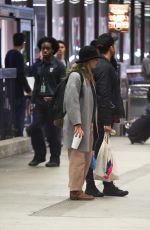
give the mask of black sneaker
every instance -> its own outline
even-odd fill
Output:
[[[144,144],[145,142],[141,140],[133,140],[130,136],[129,139],[131,143],[132,144],[136,143],[140,144]]]
[[[103,189],[104,196],[113,196],[122,197],[128,195],[129,192],[127,191],[122,190],[117,187],[113,184],[110,184],[110,186],[104,186],[104,191]]]
[[[103,193],[98,190],[96,186],[92,188],[87,187],[89,188],[86,188],[85,193],[89,195],[91,195],[95,197],[102,197],[105,195]]]
[[[59,167],[60,165],[60,163],[52,161],[50,161],[46,163],[45,166],[48,167]]]
[[[31,166],[36,166],[41,163],[45,161],[46,160],[32,160],[31,163],[30,161],[28,165]]]

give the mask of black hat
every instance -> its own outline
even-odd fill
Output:
[[[117,39],[118,41],[118,38],[116,37],[112,37],[110,33],[104,33],[98,37],[97,42],[97,46],[99,47],[106,48],[112,46]]]
[[[99,58],[99,56],[95,47],[93,46],[84,46],[84,47],[80,49],[79,54],[79,59],[75,62],[78,63],[83,63],[96,58]]]
[[[58,42],[55,38],[51,37],[52,38],[46,37],[41,38],[38,42],[37,47],[38,45],[39,50],[41,50],[41,47],[44,42],[52,43],[51,44],[53,50],[53,54],[54,54],[58,51],[59,47],[59,43]]]

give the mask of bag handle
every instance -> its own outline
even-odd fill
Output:
[[[110,137],[109,132],[105,132],[104,135],[104,139],[107,144],[108,144],[109,140],[109,135]]]

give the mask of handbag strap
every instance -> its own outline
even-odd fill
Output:
[[[109,132],[105,132],[104,135],[104,139],[107,144],[108,144],[109,140],[109,135],[110,137]]]

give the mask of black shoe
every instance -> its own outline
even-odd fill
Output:
[[[104,196],[113,196],[122,197],[128,195],[128,191],[124,191],[115,186],[114,184],[110,183],[110,184],[109,186],[107,182],[107,186],[104,185],[104,191],[103,189]]]
[[[46,160],[32,160],[31,163],[30,161],[28,165],[31,166],[36,166],[41,163],[45,161]]]
[[[134,140],[130,137],[129,137],[131,144],[137,143],[140,144],[144,144],[145,142],[141,140],[137,141],[139,140]]]
[[[91,187],[91,188],[88,186],[85,191],[86,194],[91,195],[95,197],[102,197],[105,195],[103,193],[98,190],[96,186],[95,187]]]
[[[48,167],[59,167],[60,165],[60,163],[54,161],[50,161],[46,163],[45,166]]]

